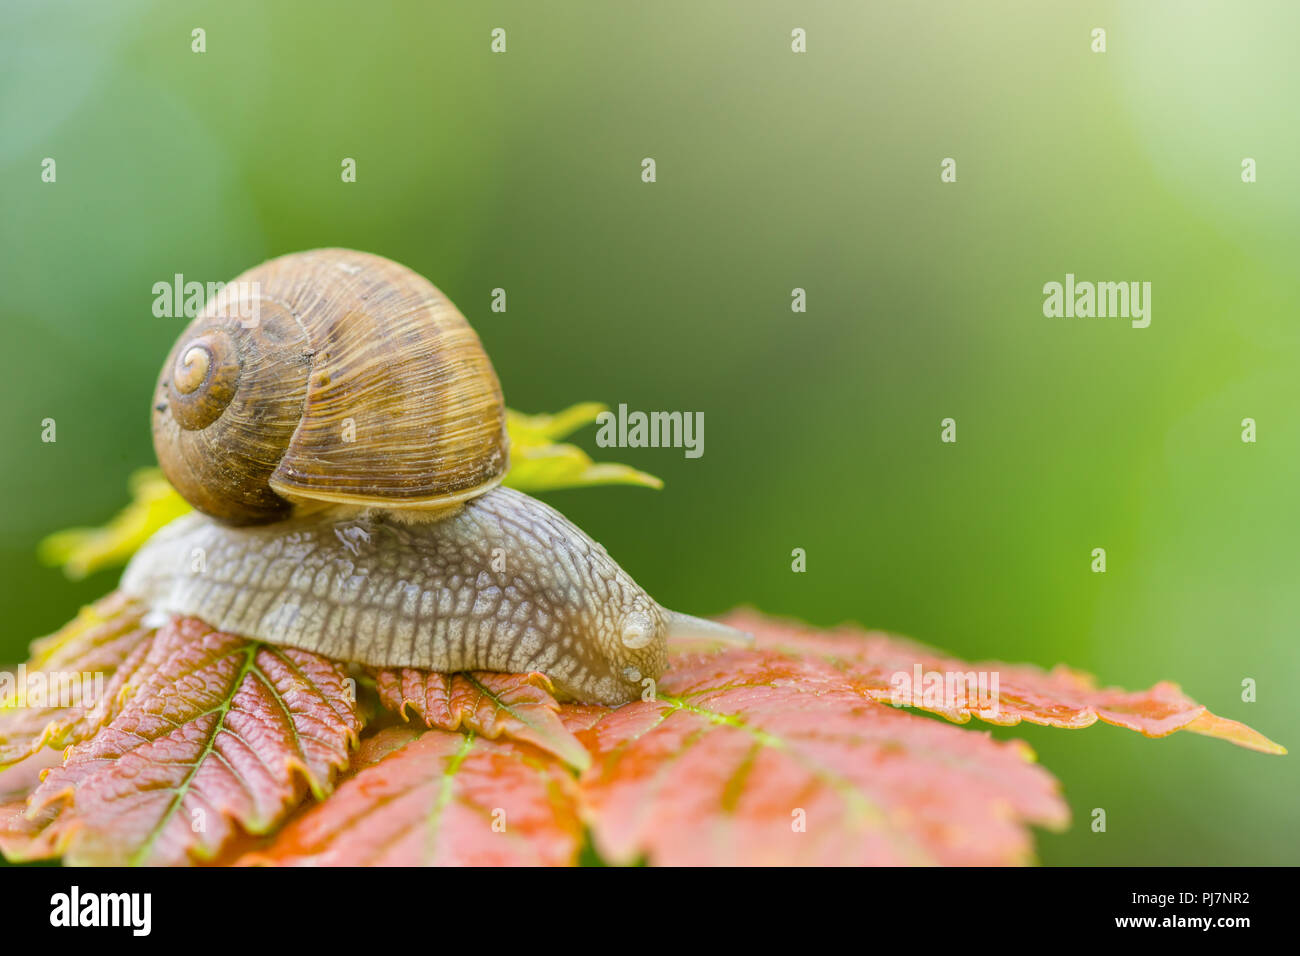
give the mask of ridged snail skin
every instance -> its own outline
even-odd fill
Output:
[[[122,589],[159,611],[197,617],[220,630],[376,667],[414,667],[446,672],[469,670],[542,671],[552,680],[559,697],[615,706],[634,699],[667,668],[667,630],[672,619],[692,620],[662,609],[600,546],[555,510],[519,492],[499,487],[436,523],[397,523],[380,511],[343,518],[325,512],[267,526],[230,527],[196,514],[180,518],[154,536],[134,558],[122,578]]]
[[[154,400],[153,429],[156,454],[168,479],[196,509],[230,524],[266,523],[331,504],[413,511],[442,509],[486,492],[499,483],[509,467],[505,407],[498,378],[475,332],[454,305],[424,277],[382,257],[341,249],[324,249],[279,256],[235,278],[182,333],[162,369]]]

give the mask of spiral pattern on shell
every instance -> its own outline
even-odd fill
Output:
[[[223,289],[181,335],[162,369],[155,395],[153,426],[155,448],[166,477],[197,510],[230,524],[267,523],[331,503],[399,511],[438,509],[482,494],[500,482],[509,463],[504,407],[499,382],[479,339],[459,311],[433,285],[413,271],[381,257],[347,250],[327,249],[282,256],[246,272]]]

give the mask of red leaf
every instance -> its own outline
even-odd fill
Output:
[[[1024,722],[1066,728],[1083,728],[1099,720],[1156,738],[1184,729],[1219,738],[1266,753],[1286,753],[1285,749],[1247,726],[1214,715],[1182,693],[1175,683],[1161,682],[1142,692],[1130,692],[1115,688],[1098,689],[1092,676],[1060,666],[1047,673],[1031,665],[1012,665],[999,662],[973,663],[951,658],[914,641],[892,635],[846,627],[823,633],[796,622],[775,620],[749,611],[736,611],[726,618],[727,623],[755,634],[756,645],[795,658],[821,660],[844,674],[860,692],[874,700],[893,702],[896,678],[905,674],[914,687],[918,665],[922,674],[949,677],[974,673],[997,676],[996,708],[989,709],[974,693],[930,697],[907,695],[908,704],[963,724],[973,716],[993,724],[1009,726]]]
[[[63,747],[87,738],[113,714],[122,688],[144,659],[153,631],[139,625],[145,609],[115,592],[81,611],[77,618],[53,634],[32,643],[32,658],[25,667],[28,677],[23,683],[44,688],[52,696],[67,695],[66,700],[44,702],[33,706],[31,701],[13,700],[21,706],[5,707],[0,688],[0,768],[21,761],[44,747]],[[15,696],[28,691],[27,686],[10,688]],[[94,691],[97,685],[103,690],[97,700]]]
[[[593,767],[581,780],[596,848],[609,861],[626,864],[644,856],[659,865],[902,864],[930,863],[983,865],[1024,862],[1032,855],[1027,823],[1063,827],[1069,815],[1053,778],[1034,764],[1026,746],[1003,743],[866,699],[829,666],[763,651],[739,650],[715,655],[677,656],[655,702],[635,702],[592,721],[592,709],[576,709],[571,726],[590,725],[577,734],[593,753]]]
[[[582,840],[575,781],[558,760],[543,751],[504,739],[490,740],[477,735],[396,727],[382,731],[364,742],[354,762],[357,772],[342,782],[332,797],[288,823],[268,847],[245,858],[245,863],[284,865],[383,865],[406,866],[459,865],[561,865],[574,863]]]
[[[1097,688],[1089,676],[1061,667],[965,663],[900,637],[845,629],[827,633],[739,612],[729,622],[757,634],[757,647],[708,653],[677,644],[656,699],[619,708],[557,704],[543,676],[379,671],[375,683],[384,704],[435,729],[389,728],[365,739],[333,796],[303,807],[306,789],[324,798],[361,724],[342,666],[304,652],[273,648],[184,620],[155,633],[139,627],[138,608],[112,597],[38,647],[37,667],[91,660],[111,675],[111,691],[96,708],[66,707],[53,714],[0,715],[1,742],[19,762],[0,773],[0,851],[20,860],[65,853],[71,863],[242,861],[273,864],[556,864],[576,862],[585,822],[599,851],[610,861],[679,864],[1009,863],[1031,859],[1030,825],[1062,826],[1067,814],[1052,777],[1033,763],[1028,748],[907,712],[926,709],[950,719],[1082,727],[1101,720],[1158,737],[1184,728],[1273,753],[1283,749],[1244,725],[1214,716],[1166,682],[1141,692]],[[895,701],[900,675],[912,680],[972,673],[998,676],[997,695],[982,699],[974,687],[954,695],[942,679],[937,694]],[[38,770],[59,756],[41,744],[86,737],[26,800]],[[576,780],[557,756],[586,771]],[[194,832],[195,810],[207,826]]]
[[[45,749],[16,764],[0,771],[0,853],[12,859],[39,859],[57,855],[57,849],[53,844],[46,828],[58,814],[58,808],[51,808],[34,818],[27,817],[27,798],[39,784],[41,772],[62,762],[60,754],[52,749]]]
[[[590,763],[590,756],[558,717],[559,705],[553,695],[551,682],[541,673],[508,674],[489,672],[462,673],[451,675],[414,669],[376,671],[376,687],[384,705],[407,719],[407,709],[417,714],[428,727],[451,731],[465,728],[492,739],[504,736],[532,744],[557,756],[576,769],[585,769]]]
[[[28,817],[59,808],[51,833],[67,862],[93,865],[174,864],[212,858],[237,832],[236,823],[253,833],[269,831],[304,795],[304,782],[320,797],[328,791],[335,771],[347,764],[347,747],[361,727],[342,667],[307,652],[272,647],[213,630],[194,619],[176,619],[157,633],[146,664],[147,678],[109,723],[91,739],[73,748],[62,767],[50,770],[29,803]]]

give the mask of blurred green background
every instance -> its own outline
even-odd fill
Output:
[[[112,571],[75,584],[35,561],[36,543],[51,530],[103,521],[126,501],[126,475],[153,460],[147,413],[157,370],[184,322],[152,317],[153,283],[172,277],[225,281],[271,255],[330,244],[383,253],[427,275],[458,303],[488,345],[512,408],[547,412],[583,400],[705,413],[705,455],[692,461],[674,449],[596,449],[593,429],[578,438],[598,459],[624,461],[664,477],[664,491],[610,487],[548,496],[667,605],[705,614],[743,603],[826,626],[849,620],[904,633],[968,657],[1071,664],[1134,689],[1167,677],[1218,712],[1296,748],[1300,602],[1300,374],[1300,122],[1299,7],[1292,3],[577,4],[79,2],[4,0],[0,47],[0,318],[5,338],[0,434],[5,454],[0,542],[6,616],[0,659],[9,660],[116,582]],[[1044,863],[1300,863],[1296,818],[1300,765],[1185,733],[1158,742],[1102,725],[1078,732],[1016,727],[1063,783],[1076,817],[1070,832],[1039,838]],[[1152,323],[1043,317],[1041,287],[1069,271],[1081,279],[1152,282]],[[959,443],[940,444],[939,421],[956,418]],[[1108,549],[1108,573],[1090,573],[1092,548]],[[790,53],[791,28],[807,29],[808,53]],[[940,184],[942,158],[957,159],[958,183]],[[1258,183],[1241,183],[1241,158],[1258,160]],[[1090,832],[1091,808],[1107,809],[1108,833]],[[507,29],[507,54],[489,52],[493,27]],[[1259,443],[1241,443],[1242,418],[1257,419]],[[1092,28],[1107,29],[1108,53],[1090,52]],[[808,313],[790,312],[792,288],[807,289]],[[494,287],[507,289],[508,313],[489,312]],[[342,158],[357,159],[358,182],[340,182]],[[42,158],[57,159],[57,183],[41,183]],[[206,29],[207,53],[190,52],[192,28]],[[808,550],[807,573],[791,573],[794,547]],[[57,420],[57,444],[40,442],[45,417]],[[640,181],[645,156],[657,160],[658,182]],[[1258,702],[1240,700],[1245,677],[1258,681]]]

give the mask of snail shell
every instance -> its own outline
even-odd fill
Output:
[[[269,526],[234,528],[191,514],[160,530],[134,557],[122,579],[122,589],[162,612],[198,617],[217,629],[375,667],[414,667],[446,672],[467,670],[540,671],[549,676],[560,698],[615,705],[635,699],[666,669],[668,630],[713,630],[715,636],[735,635],[734,631],[661,608],[600,546],[552,508],[513,489],[497,488],[437,522],[408,524],[376,511],[343,518],[325,511]]]
[[[377,256],[341,249],[326,249],[281,256],[242,274],[214,298],[179,338],[161,372],[154,401],[153,432],[157,457],[169,481],[198,510],[232,525],[263,523],[339,504],[409,513],[437,512],[484,493],[499,483],[509,466],[505,408],[497,376],[475,332],[451,302],[428,281],[407,268]]]

